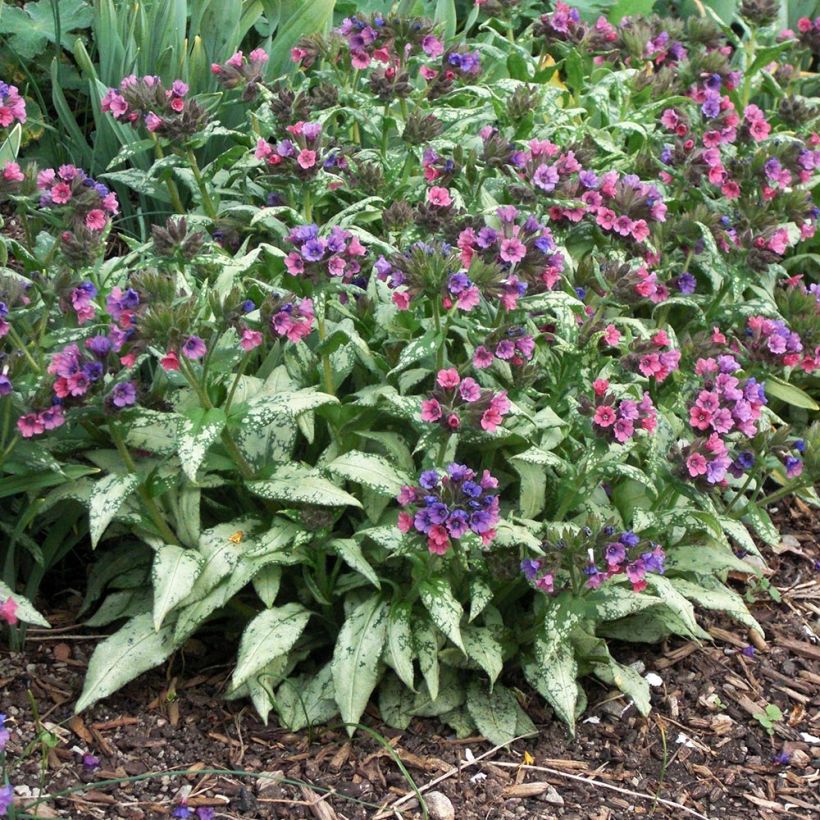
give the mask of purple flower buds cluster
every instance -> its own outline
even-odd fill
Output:
[[[268,168],[277,172],[289,172],[303,180],[314,177],[322,168],[329,169],[336,167],[343,169],[347,167],[345,159],[333,154],[323,158],[321,140],[322,126],[318,123],[300,121],[286,128],[291,137],[272,144],[262,138],[258,139],[255,151],[255,157],[264,162]]]
[[[354,284],[360,287],[366,286],[366,277],[362,274],[361,259],[366,256],[367,250],[355,235],[336,226],[333,227],[327,237],[320,237],[318,225],[313,224],[298,226],[288,234],[287,241],[296,248],[286,256],[285,265],[287,272],[294,276],[307,277],[315,281],[323,280],[329,277],[348,284]]]
[[[417,532],[425,536],[430,554],[444,555],[452,545],[451,540],[457,541],[470,532],[479,536],[484,547],[489,545],[496,535],[495,528],[499,520],[498,481],[486,469],[479,479],[476,472],[463,465],[452,462],[442,476],[437,470],[429,470],[422,473],[417,487],[404,486],[396,499],[402,508],[408,508],[399,513],[398,526],[403,533]]]

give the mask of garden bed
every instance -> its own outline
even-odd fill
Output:
[[[10,749],[13,756],[36,736],[30,701],[36,702],[41,722],[57,737],[54,749],[32,748],[11,781],[32,788],[40,781],[47,795],[74,789],[73,794],[48,800],[40,817],[147,818],[168,816],[179,804],[180,795],[190,791],[189,806],[213,806],[216,818],[373,818],[379,806],[394,805],[412,793],[392,754],[398,755],[419,788],[445,775],[432,790],[445,794],[462,820],[563,817],[603,820],[632,816],[686,817],[685,807],[709,818],[815,818],[820,759],[820,644],[811,641],[806,625],[816,621],[820,602],[817,562],[820,558],[820,523],[813,512],[798,503],[775,517],[784,534],[783,551],[773,556],[771,582],[783,597],[778,604],[766,594],[751,609],[766,631],[767,642],[752,654],[748,636],[720,617],[706,621],[716,644],[671,640],[656,652],[622,646],[613,650],[623,663],[639,663],[664,681],[653,690],[653,714],[642,719],[622,696],[597,686],[591,690],[589,715],[578,723],[574,740],[534,697],[523,701],[540,734],[471,762],[494,747],[478,737],[458,739],[433,720],[415,720],[405,733],[381,725],[375,710],[365,721],[391,743],[393,752],[363,733],[350,742],[345,733],[325,726],[297,734],[262,724],[250,709],[221,700],[231,667],[216,664],[205,648],[175,657],[166,669],[149,673],[79,718],[71,715],[95,641],[65,623],[73,618],[69,607],[53,612],[57,632],[35,634],[26,653],[3,657],[0,678],[13,736]],[[767,704],[776,704],[783,714],[770,735],[754,717]],[[120,785],[105,785],[105,781],[150,773],[151,778]],[[421,816],[407,799],[396,806],[406,818]],[[81,752],[99,757],[99,769],[83,767]],[[195,773],[197,769],[231,769],[235,774]],[[655,804],[654,795],[682,807]],[[531,756],[532,770],[522,766],[525,752]],[[323,796],[323,809],[308,805]],[[596,785],[581,783],[578,778],[594,778]]]

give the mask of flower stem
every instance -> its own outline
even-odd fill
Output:
[[[329,355],[324,350],[321,355],[322,361],[323,378],[325,390],[329,395],[335,395],[332,370]],[[320,313],[317,313],[317,325],[320,341],[320,345],[325,341],[326,335],[325,314],[327,307],[327,302],[326,295],[323,294],[323,307]]]
[[[142,481],[138,488],[138,493],[149,516],[160,535],[167,544],[181,546],[180,541],[171,529]],[[137,473],[136,466],[126,446],[123,438],[115,422],[111,421],[108,426],[111,437],[128,471],[133,474]]]
[[[178,188],[172,178],[168,177],[164,180],[170,196],[172,206],[177,213],[184,214],[186,210],[182,203]],[[151,131],[150,137],[154,142],[155,159],[163,159],[164,153],[155,134]]]
[[[22,339],[14,328],[14,327],[9,324],[8,335],[18,348],[31,367],[38,373],[42,372],[40,365],[34,360]]]
[[[188,149],[187,156],[198,187],[202,198],[202,204],[207,216],[214,222],[217,218],[217,212],[213,202],[207,189],[207,186],[203,178],[195,155],[192,149]]]

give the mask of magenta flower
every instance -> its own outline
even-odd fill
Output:
[[[198,360],[205,356],[207,352],[207,347],[204,341],[198,336],[192,335],[186,339],[181,348],[183,355],[187,358],[193,360]]]

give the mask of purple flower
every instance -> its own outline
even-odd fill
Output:
[[[461,293],[471,286],[471,281],[465,273],[456,273],[449,277],[447,286],[450,293],[457,295]]]
[[[605,549],[605,556],[607,563],[611,566],[616,566],[622,563],[626,557],[626,548],[621,542],[610,542]]]
[[[4,374],[0,374],[0,397],[6,396],[10,394],[13,388],[12,381]]]
[[[720,113],[720,95],[717,91],[709,90],[701,107],[702,112],[704,116],[711,119],[717,117]]]
[[[182,346],[182,352],[188,359],[195,360],[202,358],[207,352],[207,348],[204,341],[198,336],[192,335],[186,339]]]
[[[540,568],[541,564],[540,560],[527,558],[521,561],[520,568],[525,577],[528,581],[532,581]]]
[[[111,351],[112,343],[108,337],[103,335],[97,335],[85,341],[85,347],[95,356],[99,358],[104,358]]]
[[[136,403],[136,388],[133,382],[123,382],[116,385],[111,394],[111,401],[114,406],[121,409],[132,405]]]
[[[677,279],[677,286],[680,293],[687,295],[691,294],[695,292],[697,283],[695,278],[690,272],[683,272]]]
[[[13,801],[13,788],[11,785],[8,785],[0,787],[0,816],[5,816],[9,807]]]
[[[554,190],[559,180],[559,175],[557,169],[551,165],[542,164],[538,166],[531,180],[535,186],[545,191],[550,192]]]
[[[741,654],[745,656],[750,658],[755,656],[755,650],[754,646],[748,645],[741,650]]]
[[[434,470],[430,470],[421,473],[419,483],[421,487],[427,490],[433,490],[439,485],[439,474]]]
[[[301,248],[301,253],[304,258],[309,261],[318,261],[322,259],[325,251],[325,242],[322,240],[317,238],[307,241]]]
[[[5,727],[5,723],[6,717],[4,713],[0,713],[0,751],[3,751],[9,739],[10,735],[9,731]]]
[[[82,760],[83,767],[87,770],[92,771],[100,767],[100,759],[92,754],[84,754]]]
[[[626,531],[620,536],[619,541],[624,545],[629,548],[637,546],[641,539],[634,533],[630,531]]]
[[[447,471],[448,474],[452,480],[459,482],[471,479],[474,477],[474,472],[465,465],[461,465],[456,463],[453,463],[448,466]]]

